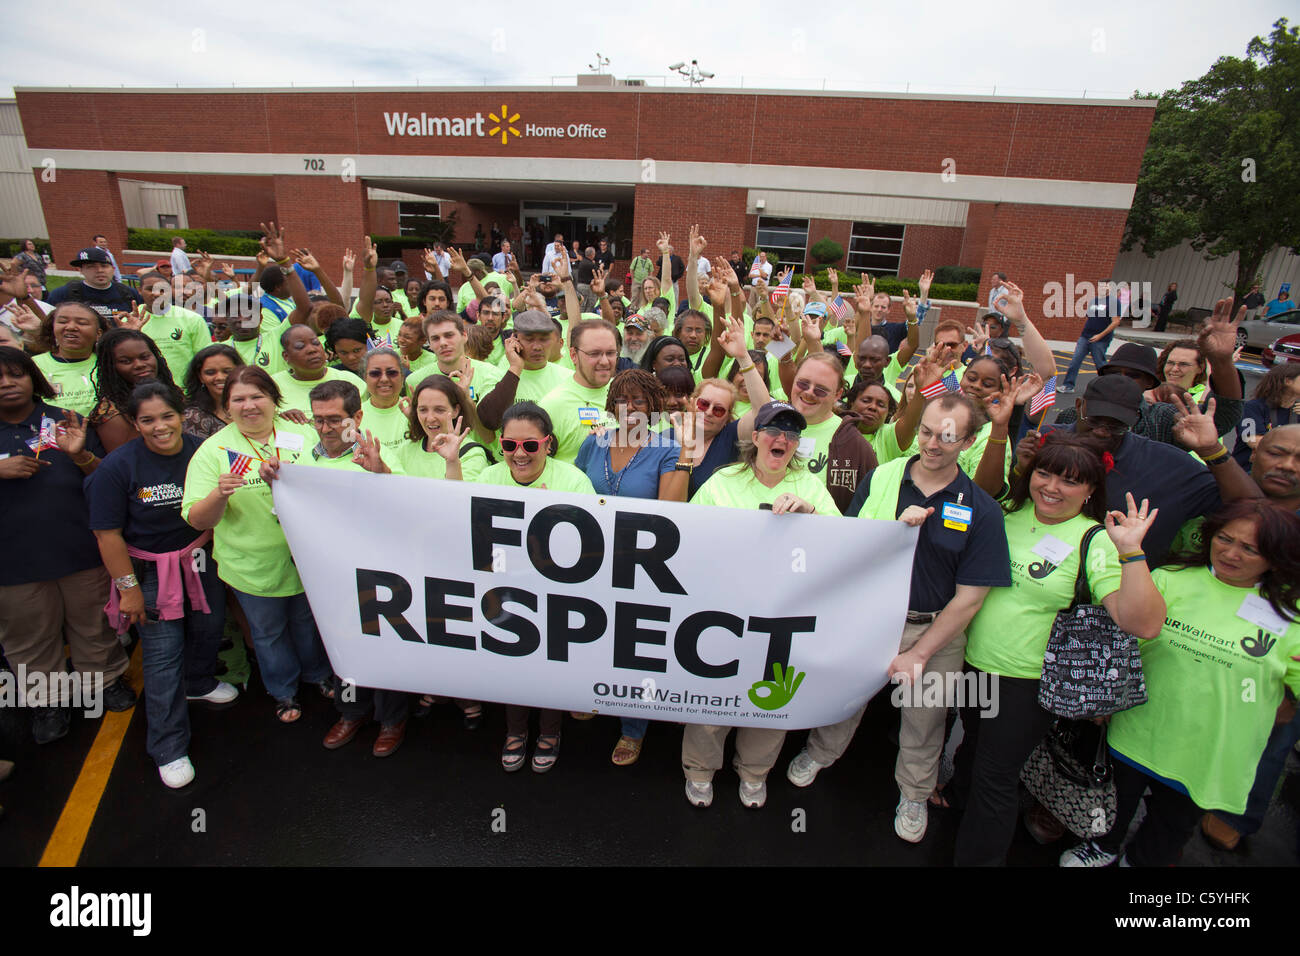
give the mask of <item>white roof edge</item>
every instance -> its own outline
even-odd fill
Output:
[[[590,94],[595,93],[696,95],[701,93],[746,96],[791,96],[809,98],[845,98],[1004,103],[1154,108],[1159,101],[1152,99],[1094,99],[1074,97],[1046,97],[935,93],[931,94],[866,91],[824,91],[745,88],[622,87],[533,86],[449,86],[245,87],[148,88],[110,87],[19,87],[14,88],[15,98],[18,93],[84,93],[130,95],[147,94],[224,94],[228,95],[318,93],[484,93],[547,92],[555,94]]]

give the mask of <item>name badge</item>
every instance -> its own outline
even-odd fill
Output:
[[[1238,611],[1237,616],[1254,625],[1274,634],[1281,635],[1288,629],[1288,622],[1276,613],[1268,602],[1259,596],[1253,594],[1247,596],[1243,601]]]
[[[945,503],[942,507],[941,514],[945,528],[966,532],[973,518],[973,509],[968,506],[959,505],[954,503]]]
[[[603,417],[603,410],[590,406],[582,406],[578,408],[579,424],[594,428],[600,425]]]
[[[303,436],[292,433],[276,434],[275,448],[296,452],[301,452],[304,445],[304,441]]]
[[[1074,546],[1070,545],[1047,533],[1032,550],[1033,554],[1039,556],[1060,567],[1074,550]]]
[[[800,439],[797,453],[802,457],[810,458],[814,455],[816,447],[816,438],[807,437]]]

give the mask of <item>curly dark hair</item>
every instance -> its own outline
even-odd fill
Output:
[[[166,361],[154,341],[143,333],[132,329],[114,328],[103,334],[96,345],[96,363],[91,375],[95,388],[96,413],[102,401],[106,401],[119,412],[126,409],[136,382],[130,382],[118,372],[115,362],[115,350],[126,342],[143,342],[154,356],[157,366],[156,380],[175,392],[179,403],[183,404],[183,395],[175,384]]]
[[[611,381],[608,389],[605,410],[611,414],[616,414],[617,405],[630,397],[644,397],[648,403],[647,414],[663,413],[668,395],[666,388],[654,374],[639,368],[631,368],[618,373]]]

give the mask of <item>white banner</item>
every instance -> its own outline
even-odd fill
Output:
[[[917,530],[893,522],[734,509],[284,465],[274,487],[275,505],[336,673],[356,685],[556,709],[719,725],[808,728],[833,724],[851,715],[883,686],[903,632]]]

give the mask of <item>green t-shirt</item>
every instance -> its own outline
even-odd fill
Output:
[[[471,359],[472,372],[469,385],[464,388],[472,402],[477,403],[496,386],[504,373],[498,367],[482,361]],[[418,372],[413,372],[407,379],[408,393],[413,394],[420,383],[425,378],[435,374],[442,374],[436,361]],[[460,384],[460,372],[456,371],[447,377]]]
[[[803,430],[799,445],[799,454],[808,459],[808,468],[814,475],[819,475],[824,483],[827,476],[824,473],[828,464],[830,443],[841,423],[841,419],[832,413],[826,420],[817,424],[810,424]]]
[[[376,408],[368,397],[362,404],[362,419],[359,427],[363,432],[368,431],[380,442],[382,459],[391,467],[394,458],[402,445],[410,443],[406,436],[409,425],[409,418],[402,411],[400,402],[389,408]]]
[[[413,360],[408,360],[409,367],[407,373],[409,382],[411,377],[415,377],[417,381],[432,367],[436,367],[436,356],[430,351],[426,349],[422,349],[420,356]]]
[[[95,406],[95,390],[91,375],[96,363],[96,357],[93,353],[88,358],[73,362],[61,360],[48,353],[33,356],[33,360],[55,391],[55,396],[46,401],[52,405],[72,410],[83,416],[88,415]]]
[[[547,412],[551,419],[558,446],[556,458],[570,464],[574,462],[582,442],[598,426],[604,422],[608,385],[595,389],[582,386],[570,375],[565,382],[537,401]]]
[[[241,341],[232,337],[224,343],[234,348],[246,365],[257,365],[273,376],[286,368],[278,336],[262,330],[257,337]]]
[[[188,467],[182,504],[182,517],[188,520],[191,507],[217,488],[219,476],[231,472],[228,450],[253,458],[252,466],[244,476],[245,483],[229,497],[224,514],[214,530],[214,559],[221,579],[240,591],[257,596],[284,597],[302,593],[303,588],[281,527],[273,512],[272,490],[259,478],[257,456],[277,455],[283,462],[302,463],[309,458],[319,438],[313,428],[276,418],[274,439],[257,448],[231,423],[206,440],[195,453]]]
[[[839,516],[840,512],[827,490],[823,478],[809,472],[806,467],[788,471],[780,484],[770,488],[760,482],[749,465],[740,463],[717,470],[700,488],[692,499],[692,504],[702,504],[754,510],[762,504],[772,504],[779,494],[791,493],[809,502],[818,514]]]
[[[406,440],[390,459],[386,456],[385,461],[394,473],[420,477],[442,479],[446,478],[446,461],[439,453],[424,451],[423,441]],[[460,460],[463,480],[476,481],[489,464],[486,449],[480,444],[467,439],[461,448]]]
[[[528,486],[523,486],[514,480],[508,462],[499,462],[488,467],[474,480],[479,483],[511,487],[526,487],[539,488],[543,486],[548,490],[577,493],[596,494],[588,476],[570,463],[549,458],[541,475]]]
[[[302,459],[300,463],[311,466],[350,471],[364,472],[367,470],[353,460],[357,448],[354,444],[343,454],[335,458],[331,458],[322,453],[319,447],[315,447]]]
[[[173,306],[163,315],[150,314],[141,331],[153,340],[166,361],[173,378],[179,384],[183,384],[188,367],[195,354],[212,343],[211,334],[205,321],[200,315],[178,306]]]
[[[876,454],[878,465],[904,456],[904,451],[899,447],[896,436],[897,422],[885,422],[880,425],[875,433],[866,437]]]
[[[894,353],[881,373],[881,380],[896,402],[901,402],[901,393],[896,386],[906,368],[899,362],[897,353]],[[850,361],[845,378],[846,388],[856,383],[859,373],[855,363]]]
[[[1065,522],[1045,525],[1036,520],[1031,500],[1004,518],[1010,556],[1012,587],[991,589],[967,629],[966,659],[980,670],[1006,677],[1036,680],[1041,676],[1044,654],[1056,614],[1071,603],[1079,560],[1079,545],[1085,532],[1096,523],[1081,514]],[[1103,529],[1093,536],[1088,548],[1087,580],[1095,604],[1119,588],[1121,571],[1115,546]],[[1048,559],[1051,554],[1060,559],[1065,548],[1070,549],[1059,565]]]
[[[325,367],[323,377],[309,381],[303,381],[293,378],[291,371],[287,369],[273,374],[272,379],[281,392],[282,400],[279,406],[280,410],[298,409],[308,416],[312,414],[309,392],[316,386],[326,381],[343,381],[357,387],[363,401],[367,396],[368,392],[363,382],[351,372]]]
[[[1255,779],[1257,766],[1273,727],[1284,685],[1300,694],[1300,663],[1290,658],[1300,653],[1300,625],[1282,620],[1264,626],[1247,602],[1261,604],[1276,617],[1255,590],[1233,587],[1218,580],[1208,568],[1156,569],[1151,575],[1167,606],[1164,628],[1155,640],[1140,642],[1148,702],[1112,716],[1108,743],[1123,755],[1158,774],[1184,784],[1197,807],[1243,813]]]
[[[263,305],[262,310],[262,317],[261,330],[265,332],[272,332],[278,336],[284,324],[289,322],[289,317],[297,307],[291,298],[287,299],[271,296],[263,292],[260,298],[264,301],[270,300],[280,306],[284,310],[283,318],[271,309]]]
[[[374,331],[374,338],[378,341],[395,349],[398,333],[403,323],[395,314],[387,324],[382,325],[372,318],[371,327]]]

